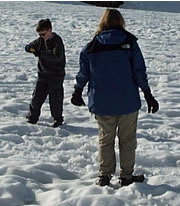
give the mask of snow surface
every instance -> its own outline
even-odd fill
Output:
[[[180,14],[161,12],[127,10],[121,10],[126,20],[128,30],[137,36],[145,58],[151,87],[154,95],[160,101],[160,111],[154,115],[146,113],[146,105],[142,95],[142,109],[140,110],[137,137],[138,142],[135,173],[144,173],[146,178],[145,183],[135,183],[127,187],[119,188],[118,181],[119,164],[117,164],[117,171],[113,178],[111,187],[100,187],[95,184],[98,174],[98,135],[97,124],[93,116],[89,114],[87,107],[76,107],[70,104],[70,100],[73,89],[75,76],[79,70],[78,59],[82,46],[92,38],[97,27],[99,19],[105,9],[88,6],[56,4],[44,2],[0,2],[0,17],[1,21],[0,42],[1,47],[0,58],[0,180],[0,206],[20,206],[24,205],[35,206],[120,206],[140,205],[149,206],[178,206],[180,202],[180,80]],[[64,110],[65,124],[60,128],[54,129],[48,126],[52,121],[50,115],[48,101],[43,105],[41,118],[38,125],[29,125],[25,120],[32,92],[37,74],[36,68],[37,60],[34,56],[24,52],[24,46],[36,38],[35,25],[40,18],[51,18],[55,30],[63,39],[66,47],[67,65],[66,69]],[[83,95],[87,103],[86,88]],[[116,150],[118,155],[118,148],[116,144]]]

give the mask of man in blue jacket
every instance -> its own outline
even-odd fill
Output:
[[[141,107],[141,102],[139,92],[139,87],[143,91],[148,107],[148,112],[156,113],[159,107],[158,103],[154,98],[151,93],[147,78],[145,62],[140,49],[137,43],[137,38],[133,35],[125,30],[125,22],[120,12],[114,9],[107,9],[100,21],[98,30],[93,40],[84,47],[80,55],[80,70],[76,78],[77,83],[71,101],[73,104],[78,106],[85,105],[81,96],[84,87],[88,82],[88,102],[89,112],[94,113],[99,127],[99,181],[96,183],[101,186],[109,185],[112,176],[115,172],[116,167],[115,152],[114,148],[116,133],[119,139],[120,174],[120,185],[125,186],[135,182],[143,182],[145,176],[141,175],[134,176],[133,174],[135,161],[135,151],[137,144],[136,135],[138,112]]]

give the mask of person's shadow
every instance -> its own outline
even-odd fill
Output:
[[[65,124],[62,126],[62,129],[64,129],[69,132],[73,134],[79,135],[80,134],[84,136],[84,135],[93,136],[98,136],[98,130],[97,128],[89,127],[76,126]]]

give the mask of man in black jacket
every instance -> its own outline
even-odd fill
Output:
[[[63,42],[60,36],[53,32],[52,31],[52,27],[51,23],[49,19],[43,19],[38,22],[36,29],[40,37],[29,44],[25,46],[25,51],[34,54],[38,59],[38,77],[37,81],[32,97],[27,118],[29,123],[36,124],[39,119],[41,108],[48,95],[49,95],[49,101],[51,114],[54,119],[53,127],[57,127],[63,124],[63,118],[62,114],[63,110],[63,106],[64,92],[63,83],[65,75],[65,51]]]

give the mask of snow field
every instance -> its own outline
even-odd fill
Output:
[[[66,4],[54,4],[46,2],[0,2],[0,16],[1,22],[0,43],[1,47],[0,60],[1,64],[0,73],[0,193],[0,205],[13,206],[29,205],[34,206],[40,205],[45,206],[101,206],[137,205],[152,206],[179,205],[180,181],[180,102],[180,92],[179,88],[180,78],[180,14],[161,12],[126,10],[121,10],[126,22],[128,30],[136,35],[146,61],[150,84],[154,95],[160,103],[160,111],[156,114],[147,114],[145,101],[142,94],[142,108],[139,114],[139,120],[137,134],[138,145],[135,170],[135,174],[144,172],[146,179],[142,184],[133,184],[127,187],[119,188],[118,183],[119,168],[118,157],[118,149],[116,145],[117,161],[117,171],[112,180],[112,187],[106,187],[102,188],[95,185],[98,174],[98,131],[95,119],[89,113],[87,107],[76,108],[70,102],[76,75],[79,69],[78,60],[81,49],[93,36],[96,30],[99,19],[105,9],[88,6],[78,6]],[[48,101],[43,105],[41,117],[38,125],[31,125],[24,122],[37,74],[36,67],[38,59],[24,52],[24,46],[36,38],[35,25],[40,18],[50,18],[53,24],[54,29],[63,39],[66,49],[67,64],[66,69],[64,110],[65,124],[60,128],[53,128],[49,127],[52,121],[50,115]],[[86,88],[82,95],[87,103]]]

